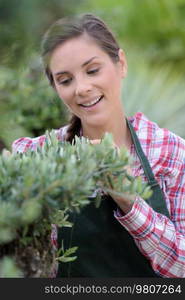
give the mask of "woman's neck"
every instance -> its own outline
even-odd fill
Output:
[[[86,137],[91,140],[95,140],[102,139],[105,133],[107,132],[112,134],[114,142],[115,143],[117,147],[125,146],[128,150],[130,150],[132,142],[132,141],[129,129],[128,129],[125,116],[122,115],[119,119],[115,120],[112,120],[112,122],[103,126],[98,126],[94,127],[90,126],[90,127],[82,125],[82,133],[84,137]]]

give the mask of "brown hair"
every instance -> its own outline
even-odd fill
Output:
[[[117,62],[119,59],[118,53],[119,49],[119,46],[114,36],[103,21],[97,17],[91,14],[86,14],[78,16],[66,17],[58,20],[51,26],[45,34],[42,41],[42,56],[46,74],[51,84],[54,88],[54,82],[52,74],[49,67],[49,60],[52,53],[56,48],[58,46],[70,39],[74,38],[86,33],[95,40],[95,41],[100,47],[103,50],[109,55],[113,62]],[[68,129],[67,141],[73,142],[72,141],[75,135],[80,135],[81,120],[76,116],[72,115]]]

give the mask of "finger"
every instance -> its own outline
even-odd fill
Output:
[[[7,157],[11,155],[11,152],[6,149],[3,149],[2,151],[2,155],[5,157]]]
[[[90,143],[93,144],[100,144],[101,143],[101,139],[93,139],[95,140],[90,140]]]
[[[129,165],[125,167],[127,168],[125,168],[128,175],[133,176],[132,170],[130,166]]]

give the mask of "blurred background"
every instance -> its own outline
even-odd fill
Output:
[[[185,76],[185,0],[75,0],[0,0],[0,97],[0,151],[4,148],[11,149],[11,143],[16,139],[23,136],[33,137],[43,134],[46,129],[58,128],[67,123],[67,112],[45,78],[40,57],[40,44],[42,36],[51,23],[61,17],[85,12],[94,13],[105,20],[112,29],[125,52],[128,60],[128,75],[123,84],[123,92],[122,99],[128,116],[140,111],[144,112],[147,117],[161,126],[166,127],[181,136],[185,138],[185,86],[184,82]]]

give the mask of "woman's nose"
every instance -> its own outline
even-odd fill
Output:
[[[91,83],[87,80],[81,80],[83,79],[76,81],[75,94],[78,96],[86,96],[87,94],[87,93],[91,92],[92,88],[92,87]]]

